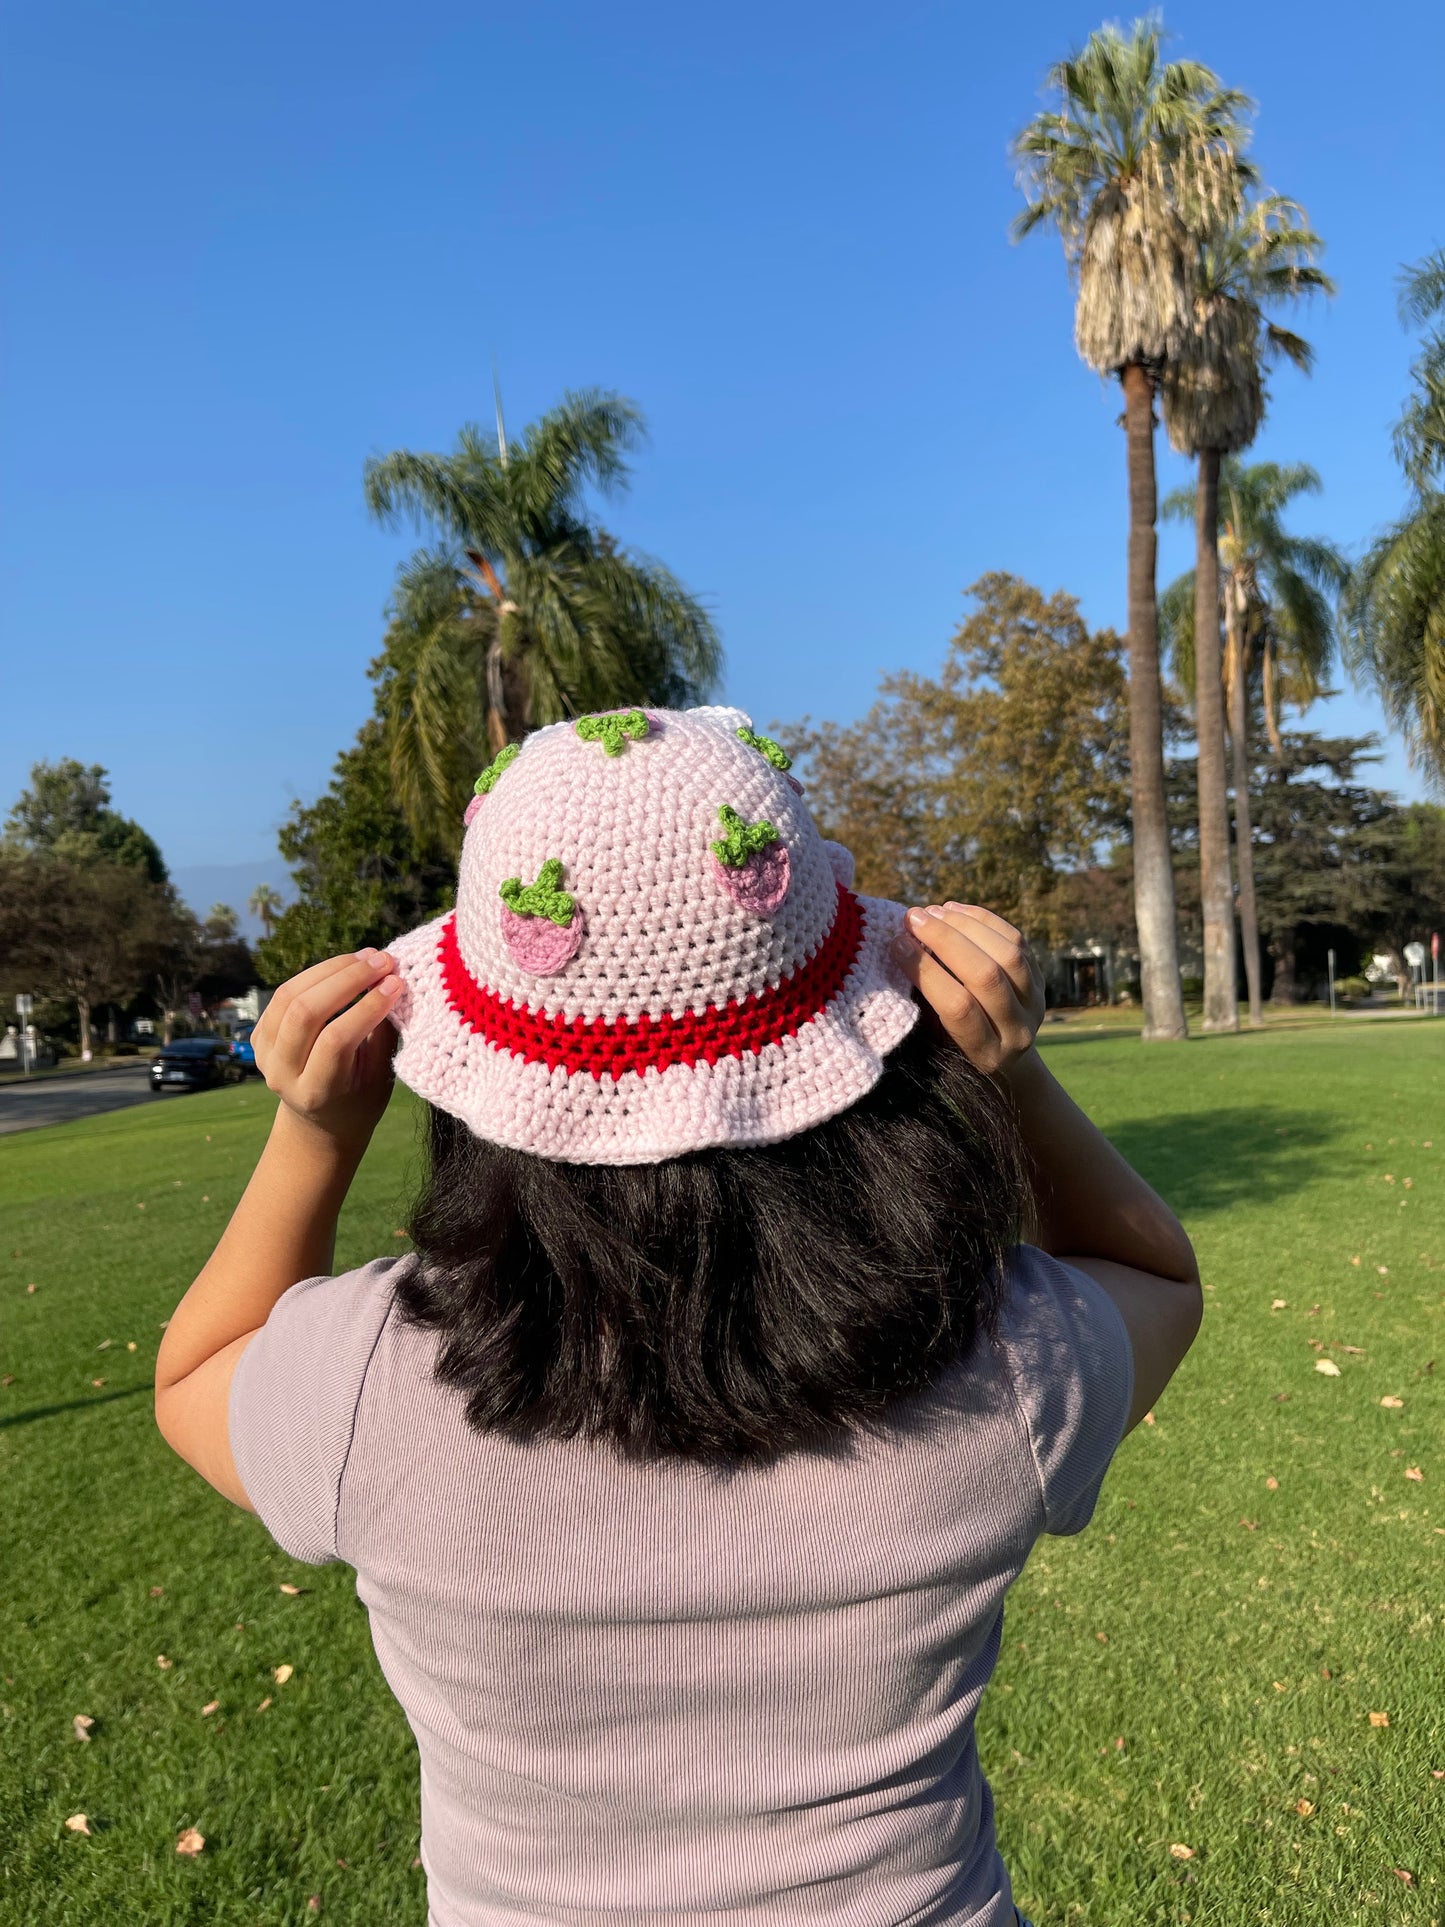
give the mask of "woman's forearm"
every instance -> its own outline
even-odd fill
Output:
[[[1052,1254],[1102,1258],[1185,1283],[1197,1279],[1197,1266],[1191,1244],[1177,1217],[1070,1098],[1033,1048],[1001,1074],[1014,1099],[1020,1126],[1035,1167],[1039,1244]]]
[[[157,1360],[156,1385],[159,1392],[178,1382],[237,1339],[262,1327],[276,1301],[296,1282],[331,1271],[338,1215],[365,1148],[365,1136],[352,1144],[297,1118],[284,1107],[279,1107],[263,1154],[219,1244],[171,1317]]]

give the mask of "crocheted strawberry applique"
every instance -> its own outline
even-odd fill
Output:
[[[790,856],[774,825],[766,821],[748,824],[737,811],[724,804],[717,813],[726,835],[710,844],[713,870],[733,900],[745,911],[762,916],[771,914],[785,900],[790,884]]]
[[[802,782],[790,774],[792,760],[776,740],[756,733],[747,726],[737,728],[736,735],[744,744],[760,752],[773,767],[783,774],[794,793],[800,795],[804,793]]]
[[[617,757],[626,748],[628,739],[640,740],[649,733],[651,727],[650,718],[640,709],[634,708],[629,710],[581,717],[576,724],[576,734],[582,741],[600,741],[608,757]]]
[[[501,750],[493,761],[478,777],[474,786],[475,792],[464,813],[464,825],[469,827],[482,806],[483,802],[507,768],[515,761],[520,752],[518,744],[508,744]]]
[[[499,887],[502,935],[511,956],[520,968],[537,977],[555,974],[575,955],[582,938],[582,917],[572,894],[562,889],[563,863],[556,858],[544,861],[535,882],[524,886],[520,877],[506,878]]]

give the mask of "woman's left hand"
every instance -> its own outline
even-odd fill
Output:
[[[894,955],[948,1036],[978,1069],[990,1075],[1005,1075],[1031,1051],[1045,1008],[1043,980],[1025,940],[1015,927],[982,906],[950,904],[908,910],[907,931],[894,941]]]
[[[394,957],[371,949],[324,960],[287,981],[277,990],[251,1034],[257,1065],[289,1113],[343,1143],[364,1147],[386,1107],[392,1085],[391,1058],[396,1036],[386,1019],[402,986]]]

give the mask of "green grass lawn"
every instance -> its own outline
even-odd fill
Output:
[[[1445,1910],[1445,1508],[1445,1323],[1445,1026],[1401,1020],[1157,1046],[1065,1026],[1044,1034],[1051,1063],[1099,1122],[1181,1211],[1200,1248],[1209,1303],[1200,1340],[1151,1424],[1126,1440],[1089,1533],[1042,1543],[1010,1599],[1000,1671],[981,1718],[980,1741],[1021,1906],[1044,1924],[1440,1922]],[[299,1568],[169,1454],[153,1429],[148,1391],[161,1324],[208,1251],[258,1152],[272,1100],[255,1084],[0,1140],[4,1589],[0,1705],[0,1918],[6,1927],[293,1923],[316,1917],[366,1927],[423,1920],[414,1747],[380,1677],[348,1570]],[[367,1160],[341,1228],[341,1264],[395,1248],[417,1162],[412,1113],[398,1098]],[[207,1839],[197,1859],[174,1852],[188,1826]],[[75,1739],[74,1715],[93,1718],[88,1744]],[[88,1815],[90,1838],[65,1830],[75,1813]]]

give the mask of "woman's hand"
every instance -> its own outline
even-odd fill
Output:
[[[251,1034],[256,1061],[269,1087],[295,1117],[347,1145],[365,1145],[385,1109],[392,1086],[390,1061],[396,1038],[386,1020],[402,984],[392,956],[368,949],[322,961],[287,981],[276,992]]]
[[[1031,1049],[1044,1012],[1043,980],[1030,951],[1019,932],[999,916],[979,906],[951,903],[907,912],[907,932],[894,940],[894,955],[948,1036],[978,1069],[990,1075],[1007,1074]]]

